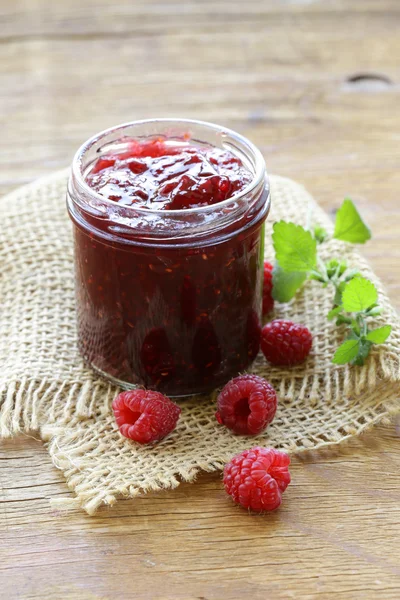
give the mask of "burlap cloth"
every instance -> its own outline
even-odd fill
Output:
[[[265,433],[255,438],[234,436],[215,420],[215,396],[180,401],[182,413],[177,429],[166,439],[153,447],[142,447],[120,436],[110,411],[110,403],[119,390],[86,367],[77,352],[75,322],[73,266],[71,227],[65,208],[65,192],[68,173],[64,171],[24,187],[1,199],[0,264],[0,435],[5,437],[36,430],[44,441],[55,466],[63,471],[74,498],[57,500],[59,507],[80,506],[92,515],[102,503],[112,505],[118,497],[133,497],[141,493],[179,486],[180,480],[193,481],[200,470],[217,471],[236,452],[257,444],[274,446],[294,453],[339,443],[377,423],[386,420],[399,409],[400,351],[400,326],[398,318],[374,273],[352,246],[332,241],[321,247],[322,256],[339,256],[357,267],[377,285],[384,312],[376,324],[391,323],[394,330],[386,344],[374,347],[365,367],[335,366],[331,358],[344,333],[326,319],[326,315],[331,306],[332,291],[315,282],[309,283],[290,305],[278,305],[274,315],[305,323],[314,334],[313,352],[306,364],[289,370],[270,367],[260,354],[252,370],[267,378],[277,389],[280,401],[276,417]],[[332,231],[331,221],[303,188],[290,180],[274,176],[271,181],[273,206],[266,233],[266,258],[273,258],[270,239],[272,222],[282,218],[305,224],[308,218]]]

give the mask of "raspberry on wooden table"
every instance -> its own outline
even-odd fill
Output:
[[[235,378],[228,382],[218,396],[216,417],[219,423],[224,425],[233,431],[238,434],[256,435],[262,432],[273,419],[275,415],[277,407],[277,397],[274,388],[264,379],[256,375],[247,374]]]
[[[274,300],[272,296],[273,280],[273,265],[265,260],[264,265],[264,272],[263,295],[263,305],[262,312],[263,316],[267,315],[273,310],[274,306]]]
[[[286,453],[271,448],[255,447],[237,454],[224,468],[223,480],[226,492],[231,496],[234,502],[244,507],[259,512],[276,510],[282,502],[282,494],[286,489],[291,480],[288,468],[291,460]]]
[[[294,323],[288,320],[274,320],[263,327],[261,334],[261,349],[266,359],[273,365],[292,366],[304,362],[310,352],[312,345],[312,334],[305,326]]]
[[[140,389],[120,393],[113,401],[112,406],[117,424],[122,435],[139,443],[144,444],[160,440],[170,433],[175,428],[181,412],[180,408],[168,398],[159,392]]]

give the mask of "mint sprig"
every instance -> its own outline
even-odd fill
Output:
[[[317,224],[312,232],[291,222],[279,221],[274,225],[272,238],[276,256],[276,262],[273,273],[273,298],[281,302],[289,302],[295,295],[307,279],[319,281],[324,287],[333,286],[333,307],[327,315],[329,320],[336,320],[336,326],[346,325],[347,339],[339,346],[332,360],[335,364],[350,364],[363,365],[372,345],[384,343],[391,333],[391,326],[387,325],[374,329],[370,329],[371,319],[381,313],[381,308],[378,304],[378,293],[373,283],[360,275],[358,269],[349,269],[345,262],[337,258],[333,258],[324,263],[317,254],[317,245],[324,243],[328,236],[327,231]],[[351,199],[345,199],[337,213],[333,238],[354,243],[364,243],[372,236],[368,226],[364,223]]]
[[[369,326],[369,317],[376,315],[378,293],[373,283],[364,277],[358,276],[347,283],[342,294],[342,304],[328,312],[328,319],[336,318],[336,325],[346,324],[348,329],[348,339],[338,348],[332,360],[336,364],[344,364],[348,362],[358,365],[363,365],[370,351],[371,345],[384,343],[391,333],[392,327],[387,325],[371,330]]]

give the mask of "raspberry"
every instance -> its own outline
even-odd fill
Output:
[[[266,261],[264,263],[264,273],[263,296],[263,306],[262,311],[263,315],[267,315],[273,310],[274,304],[274,300],[272,296],[273,280],[272,273],[273,269],[273,265]]]
[[[105,156],[105,157],[98,159],[98,160],[95,164],[92,170],[92,174],[95,174],[104,169],[111,167],[115,165],[116,159],[115,157],[109,156],[110,157]]]
[[[271,448],[255,447],[250,450],[246,450],[234,456],[224,469],[223,480],[226,492],[231,496],[235,503],[258,512],[275,510],[280,506],[282,499],[282,494],[286,489],[291,480],[288,468],[291,460],[286,453]]]
[[[277,397],[274,388],[265,380],[257,375],[247,374],[232,379],[223,389],[220,393],[217,400],[217,409],[216,417],[219,423],[224,425],[236,433],[241,434],[255,435],[261,433],[273,419],[275,415],[277,407]]]
[[[160,440],[170,433],[175,427],[179,418],[181,411],[180,407],[173,403],[170,399],[158,392],[140,389],[120,393],[113,401],[112,406],[117,424],[122,435],[139,443],[144,444]]]
[[[306,359],[310,352],[312,345],[312,334],[305,326],[294,323],[288,320],[281,320],[277,319],[264,326],[261,333],[261,349],[266,359],[273,365],[279,365],[290,366],[301,363]]]

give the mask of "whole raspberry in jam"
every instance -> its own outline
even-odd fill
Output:
[[[256,435],[262,432],[273,419],[275,415],[277,407],[277,397],[274,388],[264,379],[256,375],[247,374],[232,379],[223,389],[218,396],[216,417],[219,423],[224,425],[233,431],[238,434]]]
[[[265,260],[264,265],[264,273],[263,296],[263,307],[262,311],[263,315],[267,315],[273,310],[274,306],[274,300],[272,296],[273,280],[273,274],[272,276],[273,269],[273,265]]]
[[[120,393],[113,401],[112,406],[117,424],[122,435],[139,443],[144,444],[160,440],[169,434],[175,428],[181,412],[180,408],[168,398],[159,392],[140,389]]]
[[[261,335],[261,349],[266,359],[273,365],[292,366],[303,362],[309,354],[312,346],[312,335],[308,328],[302,325],[294,323],[288,320],[282,320],[278,319],[271,322],[264,326]]]
[[[244,507],[259,512],[276,510],[282,502],[282,494],[286,489],[291,480],[288,468],[291,460],[286,453],[271,448],[255,447],[250,450],[246,450],[234,456],[224,469],[223,480],[226,492],[231,496],[234,502]]]

